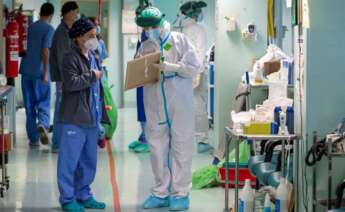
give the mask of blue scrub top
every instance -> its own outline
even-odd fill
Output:
[[[137,87],[137,93],[136,97],[137,103],[137,116],[138,122],[146,122],[146,117],[144,103],[144,96],[143,91],[144,93],[143,87],[139,87],[138,89]],[[145,32],[143,31],[141,34],[141,41],[138,41],[136,49],[138,51],[141,46],[141,43],[147,40],[148,39]]]
[[[27,45],[27,51],[26,56],[22,57],[20,68],[20,73],[26,77],[34,79],[41,78],[43,72],[42,53],[42,49],[51,47],[54,33],[54,28],[46,22],[39,20],[29,26],[28,30]]]
[[[102,106],[100,96],[100,80],[98,80],[92,85],[91,90],[90,101],[92,116],[93,114],[93,119],[94,123],[93,124],[96,128],[101,121],[102,115]],[[93,53],[89,52],[89,58],[90,68],[92,69],[101,70],[101,67],[98,66],[100,65],[95,56]]]
[[[108,58],[108,55],[104,41],[101,39],[100,38],[99,43],[98,49],[101,62],[107,58]]]

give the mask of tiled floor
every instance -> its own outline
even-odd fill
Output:
[[[23,211],[30,211],[34,212],[45,211],[59,211],[58,196],[59,195],[56,180],[56,163],[57,155],[51,153],[47,147],[42,147],[36,150],[28,149],[24,126],[25,118],[24,111],[19,111],[17,115],[17,146],[10,156],[9,173],[11,177],[11,187],[4,199],[0,199],[0,212]],[[149,154],[135,154],[128,151],[127,145],[137,137],[139,130],[136,121],[136,113],[135,109],[124,109],[119,111],[119,119],[118,128],[115,136],[112,141],[113,147],[113,154],[116,164],[117,183],[119,188],[121,211],[127,212],[144,211],[140,208],[141,204],[149,193],[153,180],[149,158]],[[100,150],[99,155],[97,175],[96,180],[93,185],[93,189],[96,197],[101,200],[107,203],[107,211],[114,211],[113,200],[113,196],[109,171],[109,164],[108,155],[106,150]],[[214,189],[191,191],[191,209],[188,211],[199,212],[221,212],[223,208],[224,197],[223,196],[223,190],[219,188]],[[209,154],[195,154],[193,160],[193,170],[211,163],[212,159]],[[167,209],[151,210],[152,211],[168,211]]]

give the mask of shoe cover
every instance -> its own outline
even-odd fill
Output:
[[[208,152],[214,148],[209,144],[205,143],[198,143],[197,149],[198,153],[203,153]]]
[[[79,202],[80,204],[81,205],[88,209],[104,209],[106,208],[106,204],[105,203],[96,201],[93,197],[90,197],[88,200]]]
[[[188,196],[182,197],[175,196],[170,199],[170,211],[183,211],[188,209],[189,207],[189,198]]]
[[[80,205],[75,201],[74,201],[72,202],[71,202],[67,204],[66,204],[62,207],[63,211],[70,212],[84,212],[84,207]]]
[[[164,198],[160,198],[153,195],[151,195],[151,196],[147,198],[143,205],[143,209],[149,209],[158,208],[169,207],[169,199],[168,197]]]
[[[150,152],[149,145],[146,143],[141,143],[141,144],[134,148],[134,151],[137,153],[146,153]]]
[[[134,150],[136,147],[140,145],[140,142],[138,141],[135,141],[131,142],[128,146],[128,147],[130,150]]]

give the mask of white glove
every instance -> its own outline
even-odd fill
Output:
[[[153,65],[161,71],[168,72],[176,72],[180,71],[181,67],[179,64],[175,64],[171,63],[164,61],[166,62],[162,62],[158,64],[155,64]]]
[[[200,84],[201,78],[201,74],[197,74],[193,79],[193,87],[194,89],[198,87]]]

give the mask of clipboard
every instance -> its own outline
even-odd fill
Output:
[[[144,86],[145,85],[155,83],[159,81],[160,73],[159,69],[153,66],[153,64],[159,64],[161,55],[160,51],[156,53],[154,53],[146,55],[137,59],[132,60],[127,63],[126,77],[125,84],[125,91]]]

